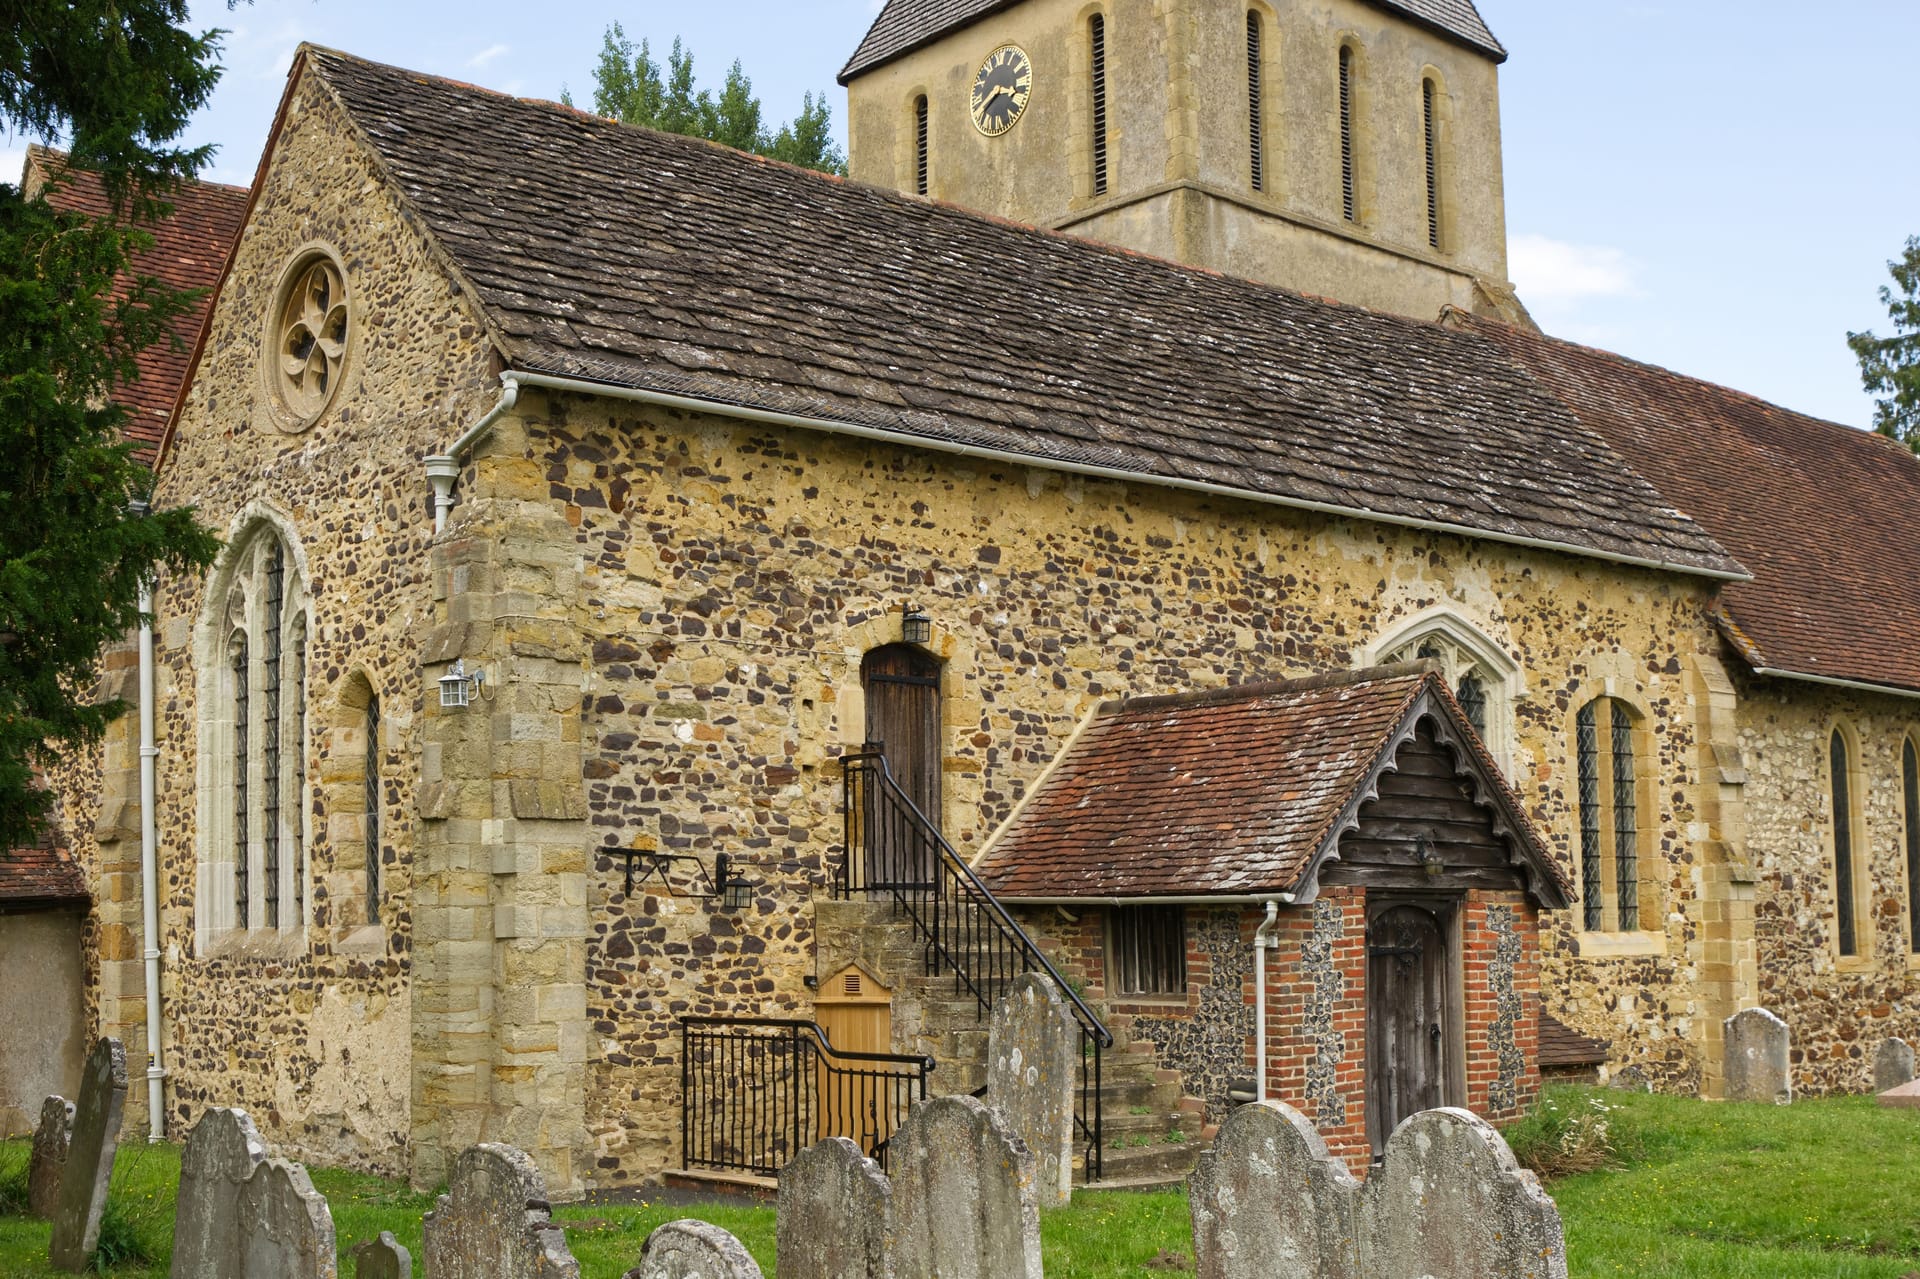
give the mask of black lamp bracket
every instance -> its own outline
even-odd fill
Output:
[[[711,870],[702,859],[692,854],[662,852],[655,849],[641,849],[607,846],[601,850],[604,855],[625,860],[625,894],[631,897],[637,880],[643,887],[654,880],[669,898],[697,900],[715,900],[723,897],[729,888],[747,888],[756,886],[738,873],[747,864],[723,852],[714,855]],[[676,876],[673,870],[683,864],[691,865],[693,871]]]

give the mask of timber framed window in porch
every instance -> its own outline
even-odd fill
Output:
[[[1187,981],[1184,908],[1177,906],[1148,906],[1118,907],[1110,910],[1106,950],[1107,990],[1109,998],[1185,999],[1187,992]]]
[[[1644,888],[1648,870],[1647,839],[1655,817],[1645,799],[1650,769],[1646,767],[1642,742],[1644,728],[1639,715],[1628,702],[1604,695],[1581,707],[1574,718],[1578,790],[1578,845],[1583,927],[1589,932],[1616,933],[1647,931],[1649,917],[1657,919]]]

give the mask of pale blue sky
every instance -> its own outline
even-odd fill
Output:
[[[1502,71],[1507,197],[1514,280],[1542,327],[1858,426],[1871,417],[1843,332],[1887,324],[1876,294],[1906,236],[1920,233],[1920,122],[1912,98],[1920,9],[1915,0],[1478,0],[1485,18],[1513,55]],[[790,117],[805,91],[829,91],[838,130],[845,100],[833,77],[870,23],[877,0],[513,4],[489,0],[259,0],[229,12],[222,0],[195,0],[196,23],[228,27],[227,74],[193,136],[222,147],[210,177],[249,183],[295,46],[302,39],[528,96],[590,98],[590,71],[605,26],[615,19],[662,51],[677,33],[688,41],[703,80],[716,81],[735,57],[742,59],[771,117]]]

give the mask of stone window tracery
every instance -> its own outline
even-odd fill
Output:
[[[293,932],[304,921],[307,631],[305,586],[286,541],[272,524],[258,521],[232,544],[213,580],[209,603],[219,628],[204,647],[200,709],[202,768],[199,901],[206,903],[207,918],[197,921],[208,937],[231,932]]]
[[[1395,662],[1423,659],[1437,661],[1466,718],[1497,760],[1507,763],[1511,736],[1507,723],[1511,693],[1507,677],[1480,648],[1491,649],[1491,645],[1469,645],[1444,627],[1421,631],[1416,637],[1399,641],[1383,655],[1382,661]]]
[[[315,420],[329,406],[343,376],[348,352],[350,316],[348,292],[343,270],[331,256],[317,251],[299,259],[286,278],[273,317],[270,338],[269,377],[282,401],[303,426]]]

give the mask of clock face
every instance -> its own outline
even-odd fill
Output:
[[[988,136],[997,136],[1011,129],[1023,114],[1028,102],[1032,81],[1032,68],[1027,53],[1016,45],[1005,45],[989,54],[978,71],[971,93],[970,114],[979,131]]]

